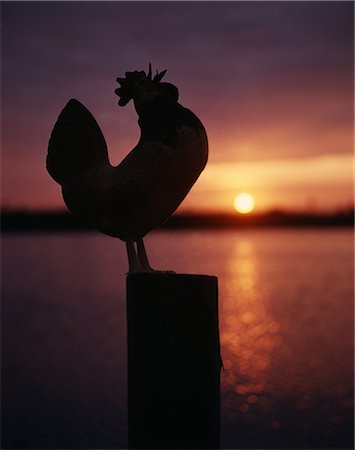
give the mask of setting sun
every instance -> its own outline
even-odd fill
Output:
[[[255,205],[255,201],[253,197],[248,193],[240,193],[235,197],[234,202],[234,207],[236,211],[242,214],[246,214],[251,212],[254,209]]]

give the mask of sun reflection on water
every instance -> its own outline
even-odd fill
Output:
[[[275,233],[273,240],[260,238],[260,234],[251,232],[230,236],[228,250],[224,253],[223,280],[219,290],[221,348],[224,365],[221,375],[222,428],[225,448],[232,448],[234,436],[246,448],[252,441],[255,448],[272,448],[276,441],[280,447],[287,448],[291,442],[303,448],[309,448],[313,441],[330,448],[335,442],[339,445],[348,442],[353,432],[353,342],[351,338],[353,327],[353,278],[349,253],[345,253],[345,242],[316,239],[309,234]],[[266,435],[270,441],[265,443]]]
[[[262,298],[259,292],[260,282],[260,268],[253,242],[245,238],[235,243],[231,258],[227,263],[228,281],[225,285],[223,295],[221,331],[221,344],[223,349],[224,365],[224,370],[222,374],[222,384],[225,395],[222,400],[223,406],[228,406],[231,394],[235,396],[240,412],[244,414],[250,414],[256,405],[267,413],[273,400],[266,393],[272,390],[268,388],[268,379],[267,372],[276,349],[283,343],[279,333],[280,327],[266,307],[265,289]],[[230,418],[234,418],[235,412],[230,409],[229,414]]]

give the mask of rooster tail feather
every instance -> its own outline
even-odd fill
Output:
[[[73,181],[84,172],[92,168],[96,168],[100,165],[105,165],[109,164],[106,142],[98,124],[90,112],[77,100],[71,99],[66,105],[60,114],[55,124],[49,141],[47,158],[46,162],[47,170],[54,180],[63,186]]]

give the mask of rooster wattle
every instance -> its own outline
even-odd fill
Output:
[[[143,238],[148,232],[165,222],[178,207],[193,185],[206,165],[208,154],[208,144],[205,130],[200,120],[190,111],[178,103],[178,90],[173,84],[160,82],[166,71],[156,74],[153,79],[150,65],[148,75],[143,71],[126,72],[125,77],[116,79],[121,86],[115,92],[120,98],[118,105],[125,106],[132,98],[139,117],[138,124],[142,132],[138,144],[117,167],[110,165],[105,139],[96,121],[89,111],[77,100],[71,99],[61,112],[53,129],[49,142],[47,160],[47,170],[54,180],[61,185],[64,201],[71,212],[89,220],[101,232],[125,241],[127,246],[130,272],[145,271],[152,271],[144,247]]]

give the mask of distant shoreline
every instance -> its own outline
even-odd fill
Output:
[[[218,229],[288,227],[354,227],[354,209],[336,212],[332,214],[294,213],[282,211],[273,211],[261,214],[240,215],[234,214],[175,214],[159,229]],[[68,212],[49,213],[42,212],[3,211],[1,214],[1,232],[32,231],[50,232],[59,231],[89,231],[94,229],[89,223],[74,216]]]

